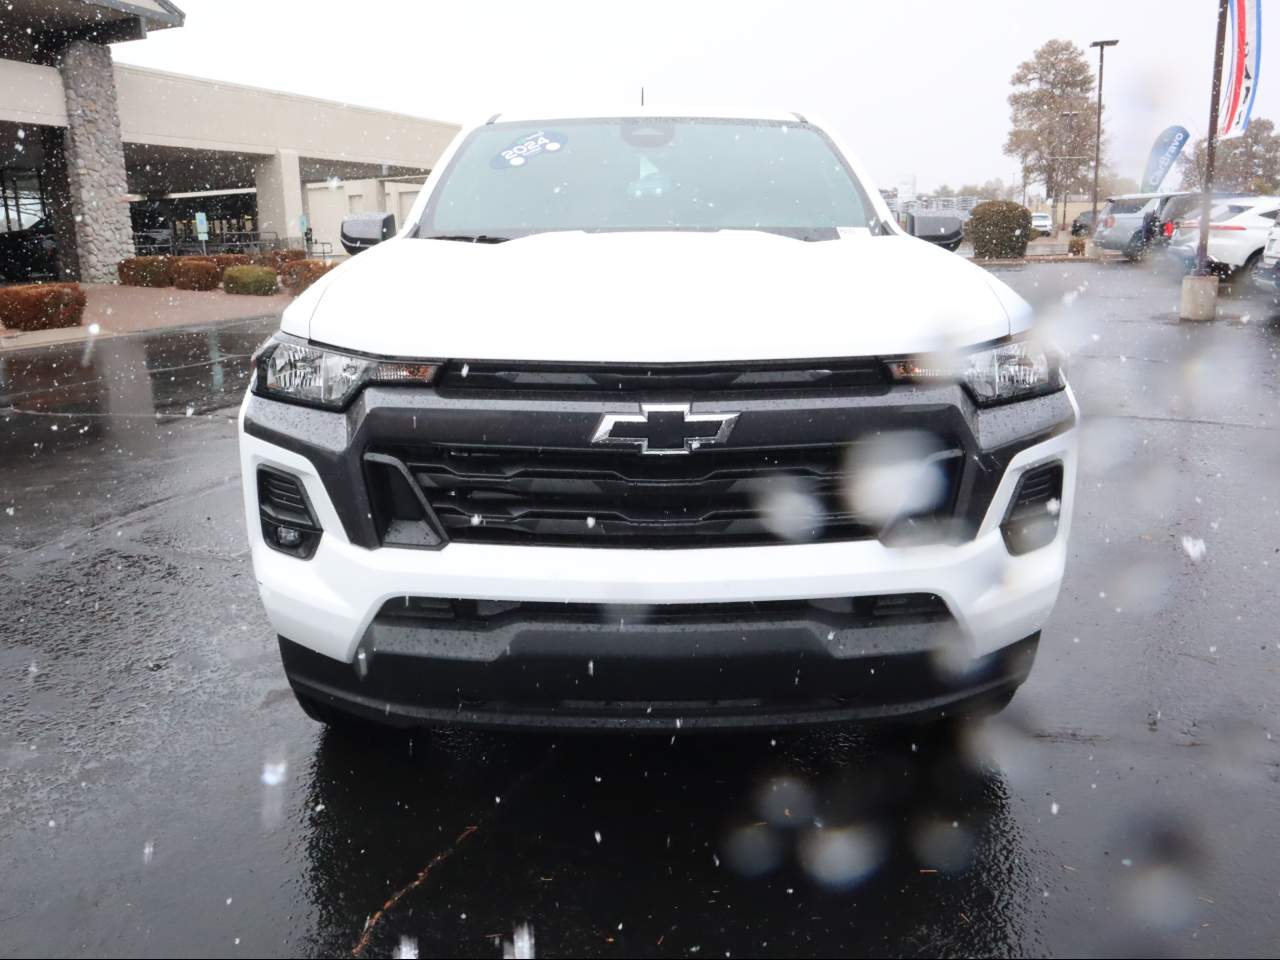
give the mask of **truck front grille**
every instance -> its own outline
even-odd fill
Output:
[[[847,495],[853,478],[848,444],[788,448],[701,450],[688,456],[650,457],[631,452],[538,449],[482,446],[439,446],[383,451],[370,455],[384,460],[393,456],[403,463],[433,516],[427,518],[451,541],[515,544],[634,547],[686,547],[856,540],[877,537],[882,527],[857,511]],[[950,516],[964,454],[957,448],[938,458],[948,483],[945,497],[922,520]]]

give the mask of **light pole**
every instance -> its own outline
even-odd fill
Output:
[[[1064,110],[1060,114],[1066,118],[1068,146],[1069,150],[1073,145],[1073,119],[1081,112],[1077,110]],[[1062,195],[1063,201],[1062,224],[1061,229],[1065,232],[1066,224],[1068,193],[1065,183],[1066,177],[1059,176],[1058,190]],[[1077,160],[1081,158],[1072,156],[1062,156],[1060,160]]]
[[[1090,234],[1096,232],[1098,212],[1098,198],[1100,163],[1101,124],[1102,110],[1102,95],[1105,49],[1118,44],[1118,40],[1093,41],[1089,46],[1098,48],[1099,54],[1099,69],[1098,74],[1094,169],[1092,199],[1092,211],[1090,227]]]

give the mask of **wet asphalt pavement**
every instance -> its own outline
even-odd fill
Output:
[[[1145,266],[1061,264],[1012,269],[1002,276],[1037,304],[1071,353],[1071,379],[1084,412],[1081,471],[1067,579],[1031,678],[1002,719],[959,731],[884,732],[843,728],[788,736],[554,737],[439,732],[354,740],[323,732],[296,708],[255,589],[243,534],[234,417],[250,351],[274,325],[269,321],[0,355],[0,952],[6,955],[390,956],[406,937],[422,956],[495,955],[528,923],[541,956],[1079,955],[1274,956],[1280,944],[1280,644],[1280,325],[1257,299],[1230,299],[1214,325],[1178,324],[1176,279]]]

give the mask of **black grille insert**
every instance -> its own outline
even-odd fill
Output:
[[[437,388],[442,394],[469,392],[493,394],[522,393],[600,394],[612,397],[642,395],[760,394],[838,391],[843,393],[884,392],[891,386],[883,363],[876,357],[837,360],[717,364],[632,364],[508,363],[489,361],[451,361],[438,375]]]
[[[281,472],[260,468],[258,472],[259,502],[261,511],[272,519],[286,524],[318,530],[318,525],[309,508],[305,495],[297,478]]]
[[[451,629],[487,629],[513,622],[598,623],[603,625],[632,624],[691,624],[701,622],[804,619],[827,623],[834,627],[887,626],[948,621],[951,615],[943,599],[928,592],[804,600],[638,605],[608,605],[588,603],[477,600],[408,596],[386,601],[377,617],[383,623],[402,623]]]
[[[815,447],[701,450],[689,456],[649,457],[630,452],[439,446],[366,455],[401,460],[420,490],[441,531],[453,541],[580,546],[688,547],[870,539],[879,535],[881,527],[853,509],[847,493],[852,477],[848,444]],[[926,518],[950,516],[964,454],[955,448],[937,456],[947,480],[946,496]]]

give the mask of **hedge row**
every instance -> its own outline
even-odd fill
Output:
[[[168,256],[138,256],[120,261],[117,268],[120,281],[123,285],[146,287],[166,287],[172,285],[175,258]]]
[[[173,267],[173,286],[178,289],[187,290],[213,290],[217,288],[221,279],[222,271],[216,263],[210,260],[192,257],[180,259]]]
[[[272,250],[256,255],[252,259],[252,264],[270,267],[278,273],[286,263],[302,260],[306,257],[305,251],[298,249],[285,249],[281,250]]]
[[[84,292],[77,283],[41,283],[0,287],[0,326],[19,331],[32,331],[77,326],[81,324],[86,301]]]
[[[289,249],[272,251],[252,256],[237,254],[217,254],[174,257],[166,255],[133,257],[120,261],[117,269],[120,281],[124,285],[148,287],[163,287],[174,286],[180,289],[195,290],[215,289],[224,279],[226,270],[233,267],[253,266],[270,269],[273,275],[282,271],[288,263],[306,262],[304,250]]]
[[[313,259],[289,260],[282,265],[279,271],[281,284],[291,293],[297,296],[337,264]]]

